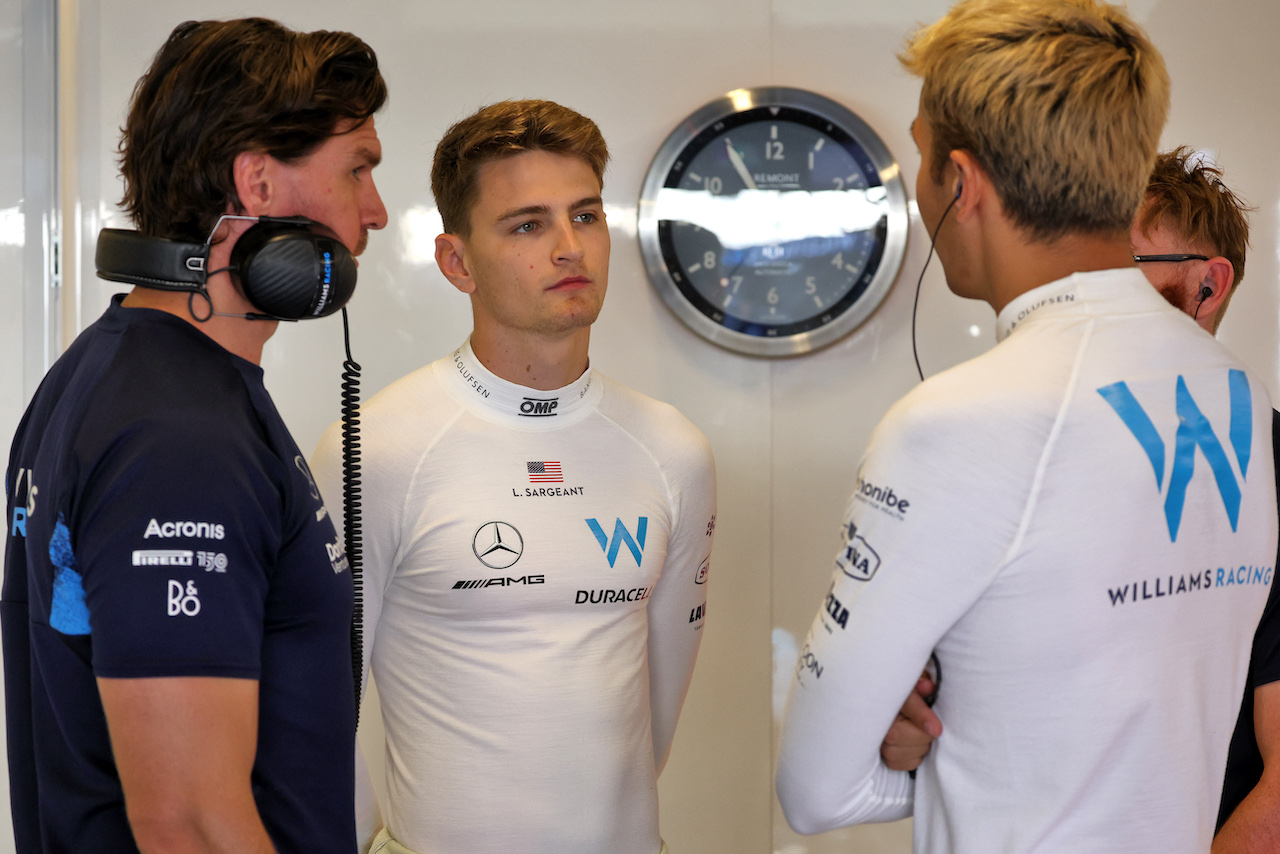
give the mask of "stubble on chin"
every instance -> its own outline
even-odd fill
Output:
[[[544,318],[541,331],[544,334],[561,335],[573,332],[593,325],[602,310],[603,299],[585,295],[578,295],[566,301],[553,315]]]

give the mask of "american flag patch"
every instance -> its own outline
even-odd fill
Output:
[[[530,483],[542,483],[563,482],[561,463],[557,461],[528,461],[527,466]]]

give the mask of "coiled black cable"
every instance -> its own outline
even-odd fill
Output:
[[[344,543],[353,585],[353,611],[351,629],[351,647],[355,694],[356,723],[358,728],[363,672],[362,618],[362,550],[359,418],[359,382],[361,366],[352,359],[348,315],[345,306],[342,310],[344,340],[346,359],[343,364],[341,391],[341,413]]]

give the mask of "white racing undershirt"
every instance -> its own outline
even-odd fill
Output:
[[[914,814],[916,852],[1204,852],[1210,846],[1229,739],[1238,709],[1253,631],[1272,580],[1277,531],[1268,401],[1264,385],[1190,319],[1168,306],[1137,270],[1111,270],[1069,277],[1024,294],[1001,311],[996,348],[923,383],[892,408],[873,435],[861,465],[829,594],[813,625],[793,680],[778,766],[778,794],[791,824],[804,833]],[[912,785],[906,774],[888,771],[877,755],[881,740],[935,648],[944,673],[936,707],[945,729]]]
[[[714,515],[714,473],[710,450],[700,432],[672,408],[630,391],[591,369],[568,387],[545,393],[507,382],[486,371],[465,343],[458,351],[392,384],[362,408],[364,505],[365,653],[376,676],[387,738],[387,829],[399,843],[420,854],[599,854],[654,854],[659,848],[656,777],[665,761],[701,637]],[[320,443],[313,469],[324,494],[340,494],[340,437],[335,425]]]

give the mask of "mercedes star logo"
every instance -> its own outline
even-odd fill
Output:
[[[506,569],[518,561],[523,551],[523,540],[518,530],[507,522],[492,521],[484,524],[476,531],[473,540],[473,551],[477,558],[486,566],[493,569]]]

